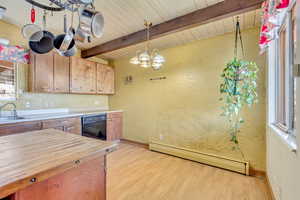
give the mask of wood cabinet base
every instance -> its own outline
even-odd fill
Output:
[[[12,200],[78,200],[106,200],[106,156],[102,156],[98,158],[78,165],[78,167],[73,168],[59,175],[57,175],[45,181],[39,182],[32,185],[24,189],[17,192],[12,198]]]

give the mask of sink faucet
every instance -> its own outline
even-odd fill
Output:
[[[13,112],[13,117],[16,118],[17,118],[16,104],[11,102],[7,103],[6,103],[1,106],[0,107],[0,117],[2,117],[2,113],[3,109],[4,108],[9,105],[12,105],[14,107]]]

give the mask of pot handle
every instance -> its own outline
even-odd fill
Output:
[[[43,30],[46,30],[46,11],[44,9],[43,20]]]
[[[65,13],[64,18],[64,33],[67,33],[67,17]]]

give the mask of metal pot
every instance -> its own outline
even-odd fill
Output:
[[[60,34],[62,35],[58,35],[55,39],[54,42],[54,46],[57,52],[62,56],[66,56],[68,57],[73,56],[75,55],[77,50],[76,46],[75,41],[76,40],[72,39],[67,49],[63,51],[61,50],[60,49],[61,46],[65,39],[65,34]]]
[[[64,17],[64,32],[65,34],[58,35],[55,39],[54,42],[54,48],[61,54],[69,50],[69,48],[71,44],[74,39],[75,30],[71,27],[67,32],[67,23],[66,14]]]
[[[81,7],[79,10],[79,28],[85,35],[92,36],[98,38],[99,38],[103,35],[104,23],[104,18],[101,13],[93,9],[84,7]]]

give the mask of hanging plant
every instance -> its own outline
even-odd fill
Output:
[[[231,141],[235,143],[239,149],[238,133],[240,132],[241,125],[245,122],[241,115],[242,108],[246,105],[250,106],[258,101],[257,88],[257,81],[258,67],[256,63],[242,60],[237,58],[237,47],[238,35],[240,35],[241,44],[243,53],[243,46],[239,23],[237,20],[236,30],[235,51],[235,55],[234,59],[227,64],[221,76],[223,80],[220,86],[220,92],[222,96],[220,99],[224,104],[222,107],[223,112],[222,115],[227,118],[230,125],[230,131]]]

